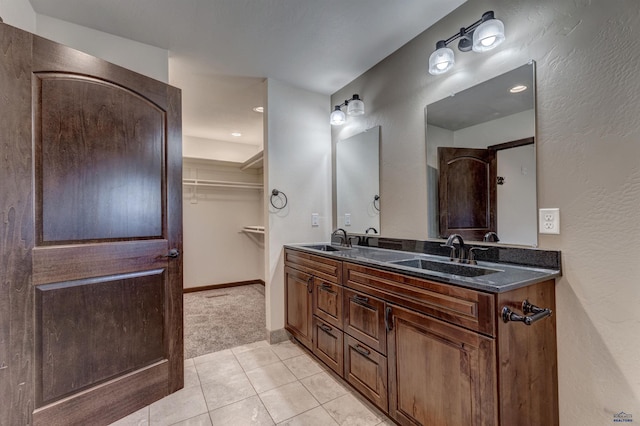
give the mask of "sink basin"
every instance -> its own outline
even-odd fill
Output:
[[[438,262],[421,259],[409,259],[411,260],[393,261],[389,263],[414,268],[467,277],[476,277],[500,272],[504,272],[497,269],[491,269],[475,266],[471,266],[455,263]]]
[[[348,249],[347,247],[339,247],[331,245],[309,245],[307,246],[303,246],[303,247],[316,250],[329,252],[345,250],[349,250]]]

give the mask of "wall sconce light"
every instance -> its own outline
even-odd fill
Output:
[[[462,52],[467,52],[472,50],[476,52],[484,52],[495,48],[505,40],[504,25],[501,20],[495,19],[493,11],[488,11],[483,14],[481,19],[471,24],[470,26],[461,28],[460,31],[447,39],[438,41],[436,45],[436,50],[430,55],[429,62],[429,73],[433,75],[443,74],[453,67],[455,59],[453,50],[447,47],[452,42],[459,39],[458,46],[458,50]]]
[[[330,125],[343,125],[346,121],[346,114],[350,115],[355,116],[364,115],[364,103],[360,98],[358,94],[354,94],[351,99],[347,99],[341,105],[336,105],[330,116]],[[346,113],[342,111],[341,107],[347,107],[347,111]]]

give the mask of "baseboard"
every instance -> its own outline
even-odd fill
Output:
[[[287,331],[283,328],[284,329],[272,330],[266,330],[266,339],[269,344],[275,344],[289,340],[291,339]]]
[[[195,287],[189,287],[183,289],[183,293],[190,293],[194,292],[210,290],[215,289],[232,287],[248,285],[255,284],[260,284],[264,286],[265,282],[260,279],[255,280],[251,280],[235,282],[226,283]]]

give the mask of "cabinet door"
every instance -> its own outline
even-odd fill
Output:
[[[387,384],[387,358],[374,350],[370,347],[362,343],[350,336],[345,334],[344,365],[345,372],[344,377],[351,385],[357,389],[381,409],[386,412],[388,399]]]
[[[313,353],[338,374],[342,377],[343,373],[343,332],[319,319],[315,316],[313,320],[314,325],[313,334]]]
[[[343,305],[342,294],[343,296],[343,290],[342,286],[316,278],[314,280],[314,314],[326,322],[335,327],[342,329],[343,325],[343,317],[342,313]]]
[[[495,361],[494,340],[470,331],[415,312],[393,306],[390,312],[390,331],[388,336],[389,372],[389,415],[402,425],[497,425]]]
[[[285,289],[286,321],[285,328],[308,349],[312,350],[312,302],[313,276],[285,266]]]
[[[344,288],[344,331],[382,354],[386,354],[387,349],[386,344],[386,335],[384,315],[385,302],[367,294],[358,292]]]

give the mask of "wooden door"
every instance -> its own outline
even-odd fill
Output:
[[[312,341],[313,326],[312,323],[312,308],[313,276],[289,267],[285,267],[285,328],[291,333],[305,346],[310,350],[313,350]]]
[[[392,310],[391,324],[388,343],[389,385],[389,415],[404,425],[460,425],[497,425],[495,361],[495,351],[493,339],[418,313],[394,306]]]
[[[482,240],[484,235],[489,231],[497,232],[496,183],[497,176],[496,155],[495,150],[462,148],[438,147],[439,173],[439,234],[441,238],[446,238],[450,235],[456,233],[472,240]]]
[[[2,88],[9,100],[2,111],[12,111],[2,119],[3,145],[2,189],[1,210],[10,223],[2,250],[11,265],[3,275],[2,300],[7,296],[14,303],[8,313],[2,308],[2,332],[10,334],[8,353],[0,353],[0,365],[6,366],[2,383],[0,424],[82,424],[107,424],[183,387],[182,284],[181,139],[180,91],[167,85],[42,38],[2,25]],[[176,257],[167,256],[173,248]]]

